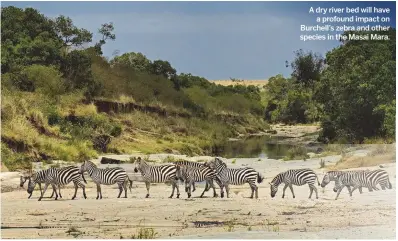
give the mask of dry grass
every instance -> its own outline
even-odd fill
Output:
[[[396,153],[395,144],[386,144],[384,145],[374,145],[370,148],[370,152],[366,156],[348,155],[343,156],[339,162],[332,166],[327,167],[328,170],[337,170],[362,167],[376,166],[381,164],[390,163],[394,163],[396,160]]]
[[[241,82],[234,82],[231,80],[210,80],[210,82],[214,82],[215,83],[223,86],[236,85],[243,85],[247,86],[252,85],[259,87],[261,87],[261,88],[268,83],[268,80],[244,80]]]

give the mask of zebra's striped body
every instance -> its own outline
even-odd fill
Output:
[[[174,164],[178,165],[191,167],[198,168],[202,167],[205,165],[202,163],[194,162],[183,160],[179,161],[174,162]],[[210,188],[210,186],[208,182],[206,180],[205,191],[208,191]],[[195,192],[196,188],[195,186],[195,182],[193,182],[192,185],[192,192]]]
[[[313,191],[315,191],[317,200],[318,198],[318,194],[317,189],[315,185],[315,180],[317,180],[319,186],[320,184],[318,178],[314,171],[310,169],[292,169],[285,172],[281,172],[276,176],[274,178],[270,184],[271,190],[271,197],[273,198],[277,192],[278,186],[282,183],[286,184],[283,189],[283,193],[282,198],[284,198],[286,188],[289,187],[291,191],[294,199],[295,195],[293,189],[293,185],[300,186],[308,184],[310,189],[310,193],[309,198],[311,198]]]
[[[44,183],[44,177],[47,170],[42,170],[38,172],[37,171],[37,176],[36,181],[39,186],[40,193],[42,194],[42,191],[41,184]],[[21,175],[20,178],[20,187],[23,187],[26,181],[28,181],[31,177],[32,176]],[[53,188],[53,191],[50,197],[51,198],[53,197],[56,190],[56,189]],[[31,198],[33,192],[31,192],[28,198],[28,199]],[[59,192],[60,197],[62,198],[61,194]]]
[[[338,176],[344,173],[354,173],[367,171],[369,170],[354,170],[352,171],[328,171],[323,178],[321,185],[321,187],[324,187],[332,181],[336,181]],[[350,194],[351,192],[351,187],[350,185],[346,185],[346,186],[348,190]],[[360,193],[362,193],[362,186],[357,187],[359,188]],[[368,188],[370,192],[373,191],[372,188]],[[377,191],[377,188],[376,189]]]
[[[70,183],[73,182],[75,187],[75,192],[72,198],[72,201],[76,196],[78,187],[82,187],[84,199],[85,197],[86,199],[85,186],[82,181],[86,182],[78,167],[72,166],[69,166],[61,168],[51,168],[47,169],[46,175],[44,176],[44,180],[45,186],[43,192],[39,199],[40,202],[42,198],[47,189],[50,184],[55,188],[55,186],[61,187]],[[32,193],[35,186],[37,182],[37,172],[29,179],[28,189],[28,193]],[[55,192],[56,196],[55,201],[58,197],[57,192]]]
[[[97,186],[97,195],[96,199],[102,198],[101,184],[106,185],[112,185],[117,183],[119,189],[119,193],[118,197],[119,199],[124,188],[125,194],[125,198],[127,198],[127,185],[129,181],[130,183],[129,188],[131,193],[132,182],[129,178],[126,172],[123,168],[119,167],[109,168],[102,169],[97,167],[93,162],[89,161],[84,161],[79,171],[83,174],[87,171],[87,172]]]
[[[257,199],[258,197],[258,188],[255,182],[261,183],[263,180],[263,178],[260,173],[259,173],[252,168],[248,167],[244,168],[227,168],[227,166],[221,159],[216,157],[214,160],[205,163],[204,165],[216,171],[217,174],[226,190],[227,198],[229,198],[229,185],[242,185],[246,183],[250,185],[252,193],[250,198],[253,198],[254,192]]]
[[[143,160],[139,156],[136,162],[136,166],[134,169],[135,172],[140,172],[145,183],[146,184],[147,192],[146,198],[150,197],[149,196],[150,183],[171,183],[172,187],[172,192],[170,198],[174,196],[175,189],[177,189],[177,197],[178,199],[180,194],[178,184],[178,180],[176,176],[176,167],[174,164],[170,164],[158,166],[152,166],[148,164]]]
[[[367,171],[349,172],[344,172],[337,176],[337,180],[335,182],[334,192],[337,192],[336,201],[342,189],[346,186],[353,186],[353,188],[350,192],[350,196],[352,196],[353,191],[358,188],[360,193],[362,193],[361,187],[367,187],[371,193],[373,189],[378,190],[376,185],[380,185],[384,191],[386,187],[387,188],[391,189],[392,186],[389,180],[388,174],[386,171],[378,169],[380,170]]]
[[[178,179],[185,181],[185,190],[188,194],[188,198],[192,197],[191,196],[191,185],[196,182],[200,182],[205,181],[209,184],[209,186],[213,188],[213,197],[217,196],[214,185],[213,180],[217,182],[220,187],[221,191],[221,197],[224,197],[223,188],[223,186],[215,171],[206,166],[196,167],[191,167],[183,165],[176,164],[176,175]],[[207,192],[206,187],[200,197],[203,197],[204,193]]]

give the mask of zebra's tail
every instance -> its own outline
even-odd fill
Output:
[[[389,179],[388,180],[389,187],[387,188],[392,189],[392,185]]]
[[[318,181],[318,186],[322,185],[320,184],[318,176],[316,174],[317,183]]]
[[[258,183],[262,183],[264,179],[264,178],[258,171],[257,176],[257,181]]]

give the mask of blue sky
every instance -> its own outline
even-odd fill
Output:
[[[48,17],[55,17],[62,14],[71,17],[76,26],[87,29],[95,33],[102,23],[113,22],[115,27],[116,40],[108,43],[103,47],[104,55],[111,58],[113,53],[117,50],[121,53],[130,52],[143,52],[150,60],[160,59],[169,61],[178,72],[190,73],[210,79],[227,79],[231,78],[252,79],[266,79],[277,74],[290,75],[291,69],[285,67],[285,61],[293,59],[295,51],[301,48],[324,54],[338,45],[338,41],[300,41],[300,24],[316,24],[314,15],[308,13],[309,7],[364,7],[369,6],[383,8],[388,7],[392,10],[391,14],[382,15],[391,17],[391,26],[395,26],[395,2],[2,2],[2,6],[31,7],[35,8]],[[94,41],[98,40],[98,35],[94,34]]]

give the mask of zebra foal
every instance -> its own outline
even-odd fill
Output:
[[[72,182],[74,183],[75,191],[74,196],[73,194],[72,201],[76,196],[78,187],[82,188],[84,197],[86,200],[85,186],[81,181],[87,183],[83,176],[80,172],[79,168],[72,166],[69,166],[61,168],[54,168],[54,167],[47,169],[44,178],[45,187],[38,201],[41,201],[49,185],[53,185],[52,186],[55,190],[57,185],[59,188]],[[33,191],[38,179],[37,173],[35,172],[29,180],[28,189],[27,191],[30,195]],[[56,190],[55,191],[56,196],[55,199],[56,201],[58,197]],[[61,199],[63,197],[60,195]]]
[[[319,186],[320,184],[318,178],[314,171],[310,169],[292,169],[287,171],[279,173],[280,174],[276,175],[270,183],[271,197],[274,198],[278,190],[278,186],[282,183],[286,184],[283,189],[283,193],[282,198],[284,198],[286,188],[289,187],[291,191],[294,199],[295,195],[293,189],[293,185],[300,186],[307,184],[310,189],[310,193],[309,198],[311,198],[314,190],[316,194],[316,199],[318,199],[318,194],[317,189],[315,185],[315,180],[317,180]]]
[[[96,199],[102,199],[102,195],[101,184],[106,185],[112,185],[117,183],[119,190],[118,199],[121,195],[124,189],[125,192],[125,198],[127,198],[127,186],[128,182],[130,183],[129,188],[131,193],[132,182],[129,178],[126,172],[123,168],[119,167],[109,168],[102,169],[97,167],[93,162],[89,161],[84,161],[81,166],[80,171],[82,175],[87,172],[97,187],[97,195]]]
[[[216,157],[215,159],[207,162],[204,165],[214,170],[217,174],[222,183],[226,190],[227,198],[229,198],[229,185],[242,185],[248,183],[250,186],[252,192],[250,198],[253,198],[255,192],[255,197],[258,198],[258,188],[255,182],[261,183],[264,179],[262,175],[254,169],[249,167],[241,168],[227,168],[227,165],[220,158]]]
[[[200,197],[202,198],[205,192],[208,191],[207,184],[213,188],[213,197],[218,197],[214,186],[213,179],[217,182],[220,187],[221,191],[221,197],[224,197],[223,186],[221,181],[213,170],[208,167],[203,166],[199,167],[191,167],[183,165],[176,164],[176,174],[177,178],[185,182],[185,190],[187,193],[189,199],[191,196],[191,187],[195,182],[199,182],[206,181],[206,186]]]
[[[178,180],[176,176],[176,166],[173,164],[169,164],[157,166],[152,166],[148,164],[143,160],[139,156],[135,163],[136,165],[133,172],[140,172],[145,183],[146,184],[147,192],[146,198],[150,197],[149,196],[150,183],[171,183],[172,187],[172,192],[169,198],[173,198],[175,189],[177,189],[177,199],[180,195],[178,184]]]

